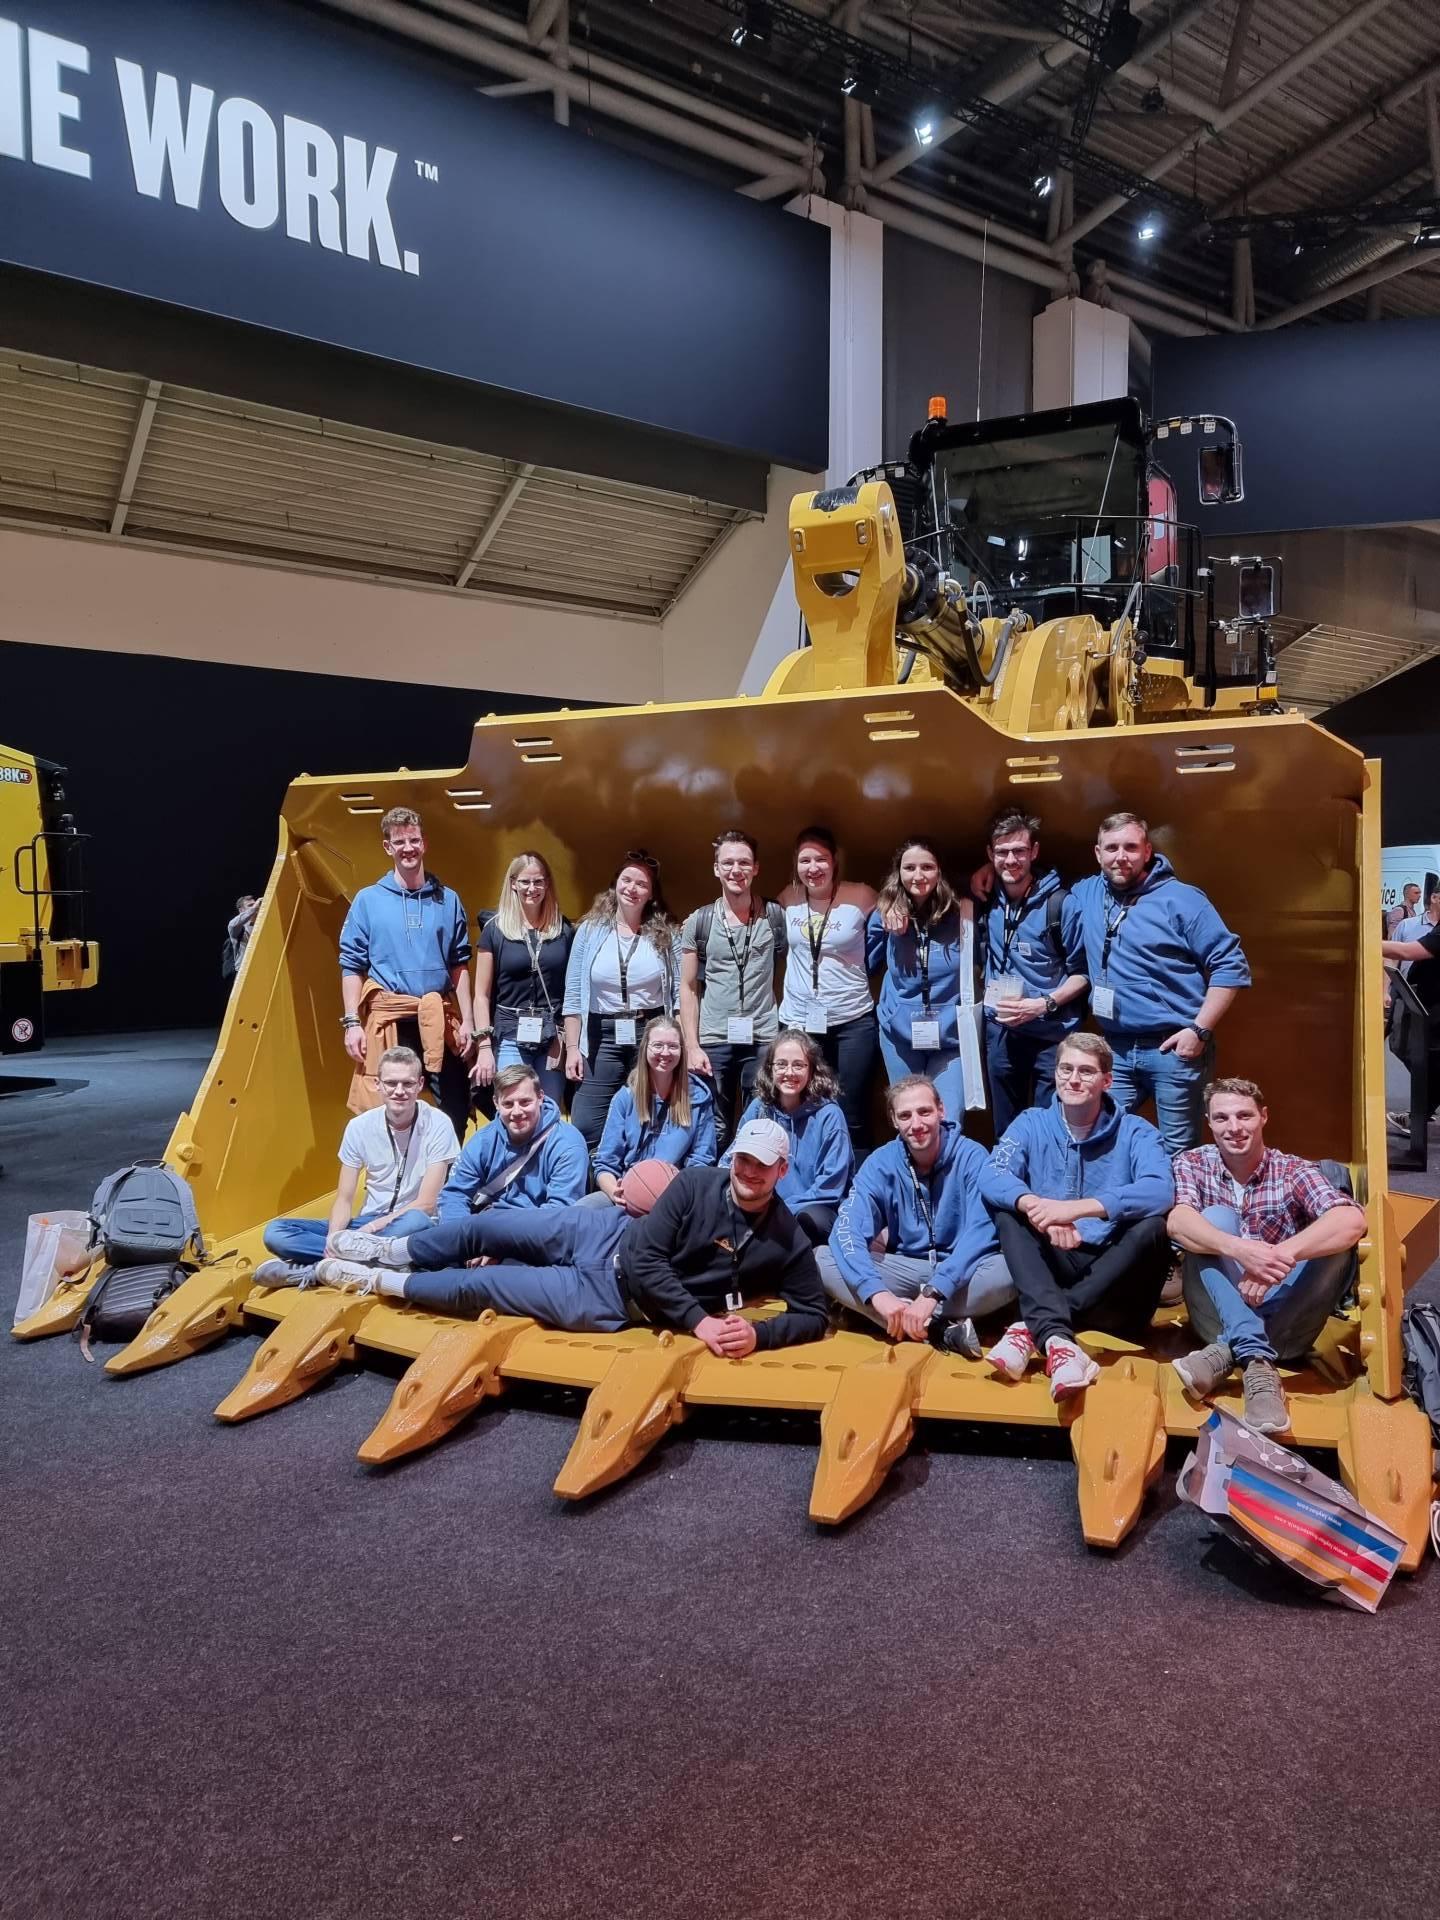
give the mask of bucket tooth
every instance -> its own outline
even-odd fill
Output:
[[[1117,1547],[1137,1521],[1144,1495],[1163,1467],[1167,1435],[1158,1363],[1141,1355],[1126,1355],[1102,1366],[1099,1378],[1086,1390],[1081,1408],[1070,1423],[1070,1438],[1078,1473],[1078,1497],[1084,1539],[1090,1546]]]
[[[354,1332],[376,1302],[374,1298],[324,1287],[300,1294],[261,1344],[243,1378],[215,1409],[215,1417],[230,1424],[273,1410],[298,1398],[323,1380],[342,1360],[354,1357]]]
[[[682,1394],[691,1371],[704,1350],[699,1341],[667,1331],[642,1346],[622,1349],[588,1399],[575,1440],[555,1482],[554,1491],[565,1499],[581,1499],[627,1476],[683,1414]]]
[[[816,1466],[809,1509],[813,1521],[838,1525],[874,1497],[891,1465],[908,1446],[913,1435],[915,1414],[925,1373],[936,1356],[928,1345],[909,1344],[885,1346],[873,1358],[840,1374],[834,1396],[821,1414],[820,1454]]]
[[[27,1341],[71,1331],[81,1318],[85,1304],[99,1277],[100,1269],[97,1265],[93,1270],[73,1280],[62,1280],[48,1301],[12,1327],[12,1338]]]
[[[183,1360],[208,1346],[241,1321],[244,1302],[253,1284],[249,1261],[201,1269],[188,1278],[158,1306],[132,1341],[104,1363],[106,1372],[115,1375],[129,1375]]]
[[[1416,1572],[1429,1536],[1429,1511],[1434,1492],[1434,1466],[1430,1426],[1423,1412],[1407,1397],[1388,1402],[1375,1396],[1366,1381],[1360,1379],[1352,1389],[1345,1426],[1337,1448],[1341,1480],[1358,1501],[1406,1543],[1398,1564],[1400,1572]]]
[[[536,1325],[531,1319],[499,1316],[487,1309],[477,1321],[442,1326],[403,1375],[384,1415],[358,1450],[359,1460],[381,1465],[434,1444],[480,1406],[484,1398],[502,1393],[501,1364],[516,1336]]]

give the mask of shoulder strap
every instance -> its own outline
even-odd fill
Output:
[[[777,901],[767,900],[765,904],[766,915],[777,950],[783,952],[788,944],[788,931],[785,910]]]
[[[471,1213],[483,1211],[522,1174],[537,1154],[541,1146],[559,1122],[554,1121],[535,1135],[526,1151],[475,1192],[470,1201]]]
[[[1062,918],[1065,903],[1069,897],[1068,889],[1060,887],[1048,897],[1046,904],[1045,934],[1055,956],[1064,959],[1063,947]]]
[[[698,909],[696,924],[696,951],[703,971],[704,959],[714,922],[715,908],[713,901]]]

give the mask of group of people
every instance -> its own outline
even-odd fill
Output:
[[[1429,1026],[1428,1063],[1423,1113],[1427,1124],[1440,1109],[1440,889],[1432,890],[1422,909],[1420,885],[1411,882],[1403,888],[1401,901],[1386,916],[1387,936],[1382,945],[1382,958],[1403,973],[1425,1011]],[[1411,1126],[1410,1112],[1389,1114],[1390,1124],[1405,1133]],[[1392,1000],[1387,983],[1387,1015],[1392,1013]],[[1412,1084],[1412,1106],[1419,1096]],[[1400,1045],[1398,1038],[1392,1034],[1392,1045]]]
[[[1251,976],[1238,940],[1201,890],[1180,880],[1130,811],[1099,823],[1096,872],[1068,887],[1041,860],[1038,822],[1012,810],[992,822],[982,865],[962,884],[951,883],[928,839],[904,841],[880,890],[841,877],[838,845],[822,826],[797,836],[791,881],[773,902],[761,893],[755,840],[728,828],[713,841],[717,896],[677,924],[666,909],[657,861],[632,851],[577,926],[562,915],[548,863],[531,851],[514,858],[472,958],[468,914],[455,893],[427,871],[420,818],[397,807],[380,824],[391,871],[355,895],[340,938],[344,1043],[354,1069],[338,1191],[328,1219],[271,1221],[262,1283],[365,1287],[464,1317],[492,1308],[578,1331],[647,1323],[691,1331],[720,1358],[823,1336],[839,1311],[884,1331],[980,1359],[1012,1381],[1041,1363],[1057,1401],[1086,1388],[1098,1370],[1074,1336],[1087,1328],[1143,1336],[1179,1247],[1190,1323],[1205,1344],[1176,1364],[1188,1391],[1204,1399],[1241,1366],[1247,1418],[1266,1433],[1289,1427],[1275,1363],[1303,1354],[1340,1297],[1365,1214],[1313,1165],[1266,1146],[1264,1098],[1252,1081],[1213,1077],[1214,1031]],[[882,1060],[893,1138],[872,1150],[872,1076]],[[996,1144],[990,1153],[963,1132],[965,1110],[985,1105],[987,1080]],[[750,1320],[744,1304],[778,1294],[786,1311]],[[657,1160],[677,1170],[663,1192],[641,1171]],[[472,1098],[491,1121],[463,1141]],[[1156,1126],[1134,1111],[1150,1097]]]

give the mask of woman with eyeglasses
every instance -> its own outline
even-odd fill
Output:
[[[877,1052],[877,1026],[866,955],[866,926],[877,899],[872,887],[839,879],[837,843],[827,828],[810,825],[796,839],[793,882],[779,898],[786,915],[788,951],[780,1018],[783,1025],[812,1035],[838,1079],[840,1101],[858,1158],[863,1156],[871,1141],[872,1086]]]
[[[867,927],[867,959],[872,970],[885,969],[878,1005],[879,1043],[890,1085],[913,1073],[934,1080],[948,1118],[963,1122],[966,1106],[957,1021],[963,959],[973,952],[973,906],[959,899],[944,876],[934,844],[914,835],[899,846]]]
[[[661,1015],[651,1020],[642,1033],[638,1059],[626,1082],[610,1102],[601,1140],[594,1157],[597,1190],[582,1204],[623,1203],[622,1184],[627,1171],[642,1160],[657,1159],[678,1167],[715,1165],[717,1148],[714,1098],[708,1081],[690,1070],[685,1038],[677,1020]]]
[[[801,1031],[783,1029],[762,1053],[755,1081],[755,1097],[740,1117],[740,1126],[758,1117],[775,1121],[786,1131],[792,1143],[787,1171],[775,1189],[814,1246],[826,1243],[834,1226],[838,1209],[853,1180],[855,1161],[849,1131],[838,1097],[838,1084],[815,1038]],[[730,1162],[728,1152],[720,1164]]]
[[[593,1152],[599,1145],[610,1103],[637,1062],[639,1034],[655,1014],[675,1015],[677,991],[675,933],[661,893],[659,865],[647,852],[627,852],[610,886],[601,892],[577,926],[566,974],[563,1005],[566,1077],[575,1085],[570,1116]]]
[[[479,1108],[493,1118],[492,1085],[497,1071],[516,1064],[530,1065],[539,1078],[542,1094],[562,1105],[566,1089],[560,1021],[566,971],[575,928],[560,911],[551,870],[543,856],[527,850],[510,861],[495,912],[484,920],[477,942],[474,993],[477,1051],[470,1075]]]

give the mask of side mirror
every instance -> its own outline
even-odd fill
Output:
[[[1277,569],[1274,563],[1261,560],[1247,560],[1240,564],[1238,588],[1238,611],[1240,620],[1268,621],[1276,614],[1278,603]]]
[[[1200,505],[1210,506],[1235,503],[1244,499],[1241,443],[1237,439],[1225,444],[1200,448],[1198,454],[1198,486]]]

